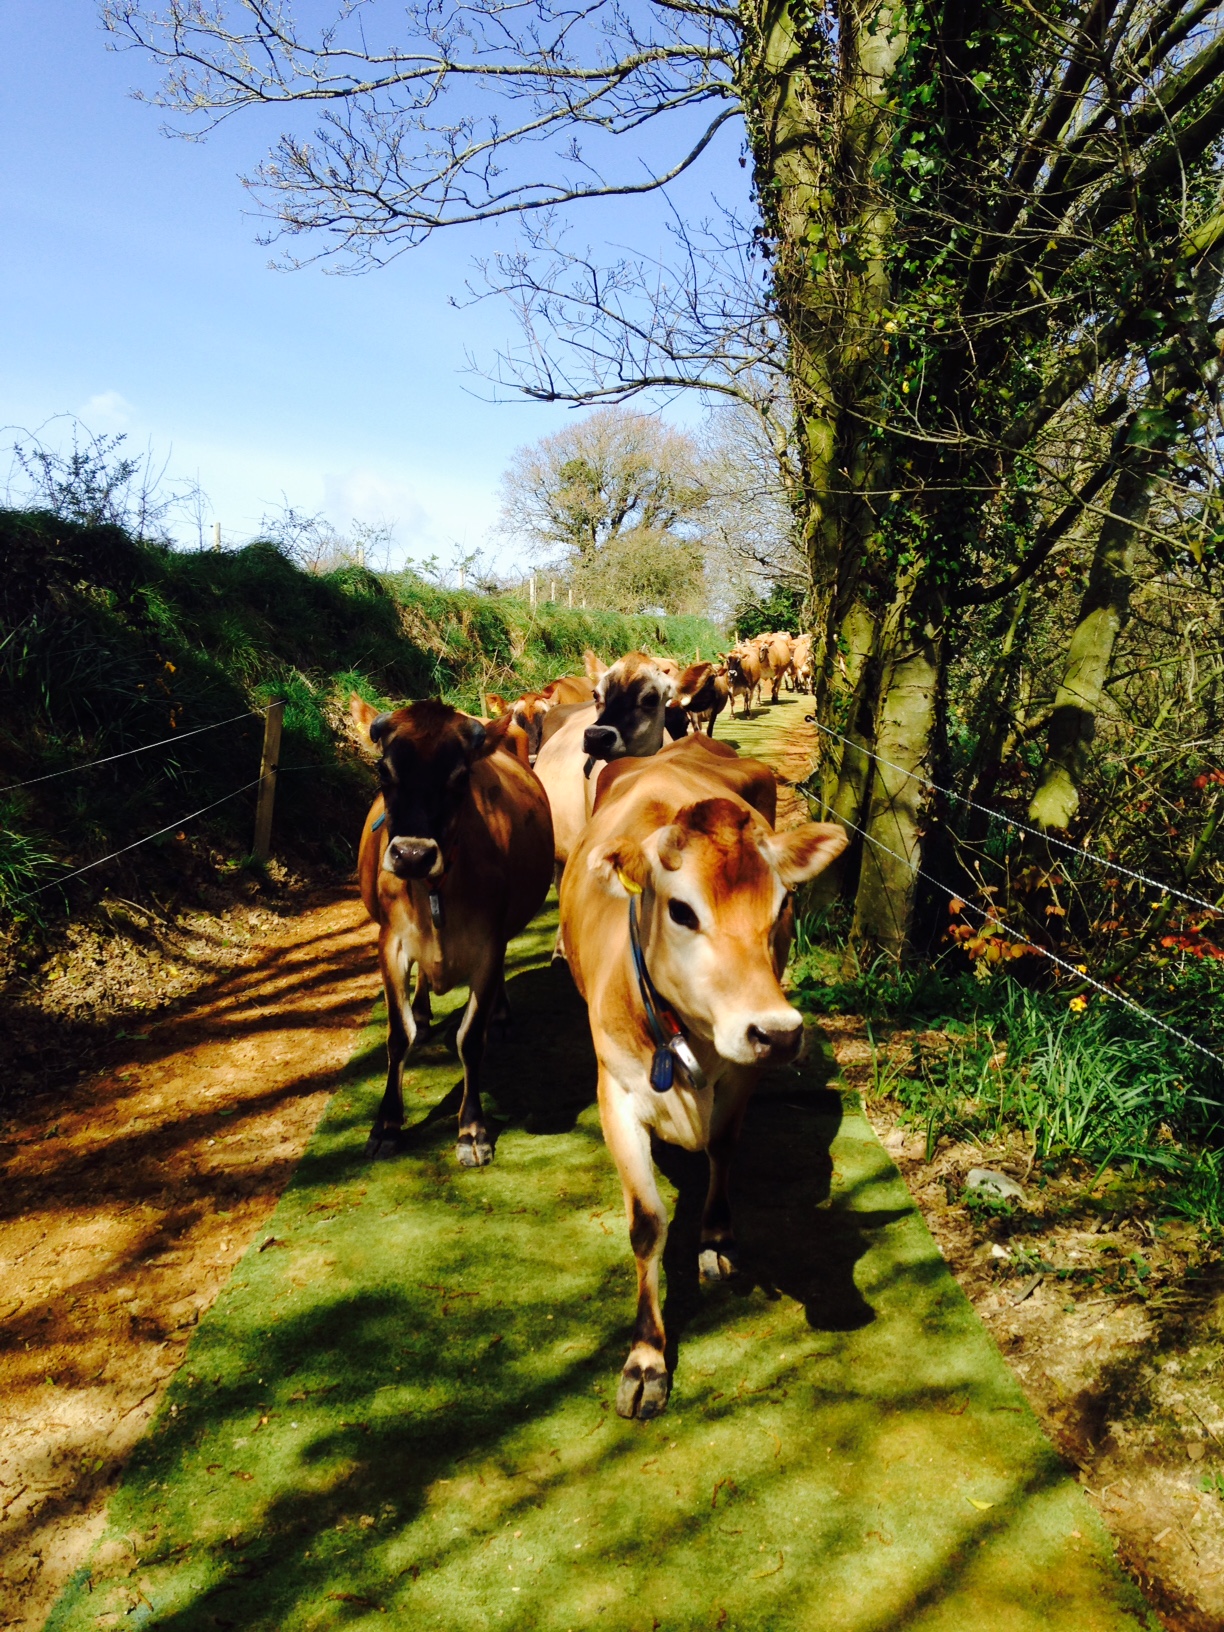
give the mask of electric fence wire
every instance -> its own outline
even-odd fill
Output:
[[[0,794],[11,792],[96,766],[106,764],[169,744],[182,742],[192,737],[242,720],[264,716],[271,704],[261,709],[249,710],[236,716],[134,748],[20,782],[0,787]]]
[[[100,866],[180,827],[262,782],[265,778],[259,776],[209,804],[117,850],[73,870],[33,890],[11,899],[13,904],[17,904],[60,886],[88,871]]]
[[[975,913],[1014,940],[1022,942],[1038,954],[1048,959],[1077,981],[1091,986],[1105,997],[1115,1000],[1218,1065],[1224,1068],[1224,1057],[1196,1040],[1145,1008],[1127,994],[1098,980],[1085,969],[1072,964],[1032,940],[993,913],[964,900],[960,893],[950,888],[909,858],[902,855],[842,815],[837,820],[898,861],[953,900],[961,901],[966,909]]]
[[[1133,879],[1166,896],[1173,896],[1194,906],[1218,916],[1224,908],[1168,884],[1159,882],[1121,864],[1046,833],[1017,819],[991,809],[973,800],[879,756],[859,743],[855,743],[808,715],[804,719],[821,732],[886,767],[984,815],[1049,844]],[[837,816],[838,821],[847,821],[844,817]]]

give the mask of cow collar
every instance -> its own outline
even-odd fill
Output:
[[[620,872],[620,880],[629,893],[629,935],[639,992],[655,1047],[650,1070],[650,1085],[658,1092],[667,1092],[673,1085],[677,1064],[696,1091],[706,1087],[705,1075],[685,1035],[682,1024],[669,1004],[662,998],[650,977],[641,946],[637,902],[642,888]]]

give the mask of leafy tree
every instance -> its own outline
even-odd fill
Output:
[[[910,943],[927,838],[936,828],[929,784],[947,740],[949,684],[988,607],[996,607],[1022,653],[1035,593],[1055,589],[1058,555],[1090,534],[1100,553],[1070,635],[1034,817],[1052,827],[1071,820],[1138,562],[1160,556],[1141,547],[1188,490],[1178,535],[1215,539],[1215,456],[1204,416],[1220,365],[1216,332],[1224,101],[1222,0],[1060,0],[1045,9],[1017,0],[967,7],[955,0],[596,1],[578,14],[549,0],[412,0],[408,7],[348,6],[314,30],[258,0],[111,0],[108,25],[164,64],[163,102],[189,120],[220,120],[249,107],[313,108],[322,118],[312,137],[290,128],[253,179],[283,230],[363,265],[388,259],[442,227],[515,216],[525,223],[527,250],[495,274],[527,315],[535,396],[620,402],[637,390],[694,386],[752,404],[774,433],[783,402],[792,424],[776,446],[807,571],[820,722],[850,743],[824,759],[825,803],[866,838],[855,894],[855,944],[900,955]],[[725,157],[729,128],[745,139],[759,214],[703,259],[682,222],[676,269],[565,251],[558,220],[598,199],[661,194],[704,159]],[[572,467],[553,542],[581,553],[578,538],[600,539],[598,467]],[[986,697],[974,713],[995,750],[1005,743]],[[570,344],[571,374],[558,375],[547,330]],[[531,257],[557,251],[561,272],[540,274]],[[1012,687],[1011,655],[983,683]]]

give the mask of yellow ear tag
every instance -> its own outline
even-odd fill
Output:
[[[632,895],[638,895],[642,894],[642,886],[636,883],[622,870],[618,868],[616,871],[618,880],[627,892]]]

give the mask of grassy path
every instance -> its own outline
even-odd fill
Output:
[[[659,1153],[676,1213],[667,1251],[667,1323],[677,1351],[670,1409],[651,1424],[622,1423],[610,1406],[631,1323],[633,1277],[615,1173],[600,1140],[586,1018],[563,968],[551,968],[552,912],[515,943],[508,983],[517,1036],[493,1054],[488,1084],[501,1131],[493,1167],[465,1173],[453,1161],[454,1058],[438,1045],[422,1052],[405,1086],[418,1117],[412,1148],[400,1161],[366,1166],[361,1149],[381,1088],[382,1026],[371,1025],[270,1225],[199,1330],[167,1400],[114,1497],[106,1536],[51,1618],[55,1632],[110,1626],[174,1629],[373,1629],[658,1632],[692,1628],[1102,1632],[1148,1624],[1089,1506],[1040,1432],[1012,1377],[943,1264],[897,1173],[851,1098],[829,1089],[830,1055],[816,1036],[804,1067],[767,1082],[749,1116],[736,1181],[737,1222],[753,1284],[706,1294],[696,1283],[696,1233],[705,1163],[670,1149]],[[723,734],[760,753],[803,708],[800,701]]]

